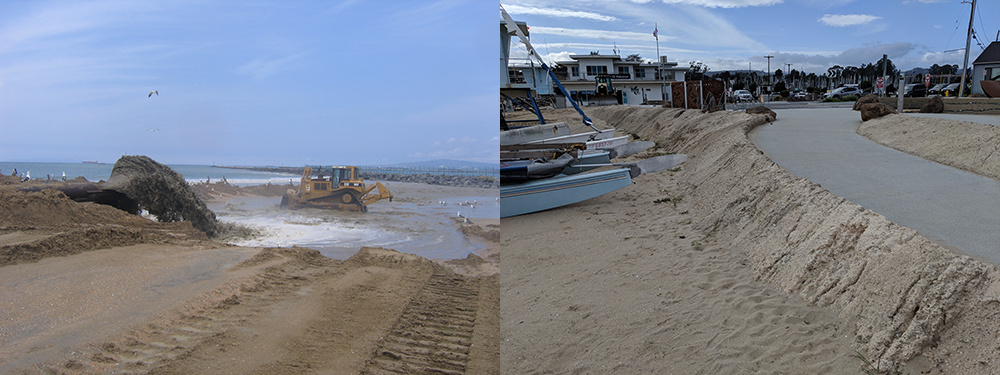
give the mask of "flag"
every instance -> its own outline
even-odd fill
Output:
[[[655,28],[654,29],[653,35],[658,41],[658,27],[657,27]]]

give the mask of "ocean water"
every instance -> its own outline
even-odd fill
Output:
[[[236,245],[258,247],[280,247],[301,246],[318,250],[325,256],[336,259],[347,259],[363,246],[377,246],[434,259],[458,259],[484,249],[483,245],[470,241],[457,228],[453,219],[459,213],[474,220],[478,218],[499,219],[499,189],[473,189],[398,182],[383,182],[395,196],[394,202],[380,201],[370,206],[367,213],[334,211],[317,209],[279,210],[280,197],[236,198],[224,204],[207,204],[220,220],[249,225],[261,230],[264,235],[253,240],[237,242]],[[270,183],[298,183],[300,176],[286,174],[219,168],[206,165],[167,165],[184,176],[189,183],[221,180],[224,176],[230,184],[242,186]],[[15,167],[19,173],[30,172],[32,178],[45,178],[47,174],[58,180],[64,171],[68,179],[82,176],[93,182],[109,179],[114,164],[4,162],[0,162],[0,173],[10,175]],[[473,207],[466,202],[477,202]]]
[[[499,205],[493,192],[498,189],[469,189],[442,187],[413,187],[420,184],[388,183],[388,187],[396,197],[392,203],[385,200],[371,204],[367,213],[315,209],[279,210],[280,197],[237,198],[225,203],[208,204],[220,220],[252,226],[261,230],[263,237],[233,243],[242,246],[267,247],[281,247],[300,246],[318,250],[325,256],[336,259],[347,259],[364,246],[384,247],[433,259],[459,259],[484,249],[483,245],[469,240],[457,229],[454,219],[459,212],[473,220],[484,218],[499,219]],[[479,203],[474,206],[467,205],[466,201]],[[431,195],[426,190],[435,190]]]
[[[207,165],[182,165],[167,165],[172,169],[182,175],[189,183],[202,182],[208,180],[217,181],[225,178],[229,183],[240,186],[244,186],[271,183],[287,183],[290,179],[296,182],[300,179],[299,175],[220,168]],[[27,162],[6,162],[0,161],[0,174],[10,175],[15,168],[19,174],[30,172],[30,176],[34,179],[50,177],[54,179],[61,179],[63,172],[70,179],[81,176],[92,182],[106,180],[110,177],[113,167],[113,163],[105,164],[81,163],[49,163]]]

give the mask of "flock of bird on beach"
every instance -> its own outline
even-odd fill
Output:
[[[466,206],[471,207],[474,211],[479,204],[477,200],[470,201],[466,200],[465,201],[457,204],[457,205],[462,206]],[[465,219],[462,221],[467,224],[472,224],[472,222],[459,211],[457,211],[456,217]],[[441,199],[438,203],[443,206],[447,206],[449,204],[445,201]],[[499,198],[496,198],[496,203],[499,208]]]

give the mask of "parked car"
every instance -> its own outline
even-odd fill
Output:
[[[941,95],[945,96],[954,97],[958,95],[959,93],[959,87],[960,83],[952,83],[945,87],[946,88],[941,89]],[[969,90],[966,90],[966,93],[969,93]]]
[[[736,100],[739,101],[752,101],[753,99],[752,94],[747,90],[736,90],[733,95]]]
[[[927,90],[927,94],[930,95],[937,95],[941,93],[939,92],[949,84],[941,83],[940,83],[936,85]]]
[[[905,97],[925,97],[927,92],[927,87],[922,84],[908,84],[904,86],[903,95]]]
[[[863,95],[862,90],[855,86],[846,86],[835,89],[828,93],[824,93],[824,99],[829,98],[841,99],[845,96],[852,95],[858,96],[859,97]]]

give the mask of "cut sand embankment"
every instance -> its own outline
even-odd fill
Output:
[[[663,186],[691,205],[691,215],[701,233],[711,236],[722,248],[741,252],[755,280],[763,281],[814,306],[833,308],[844,322],[850,322],[853,345],[872,360],[910,362],[907,366],[949,368],[958,373],[995,373],[999,368],[996,329],[1000,324],[1000,276],[994,266],[955,253],[907,228],[898,226],[878,214],[829,193],[819,185],[794,176],[770,160],[747,138],[750,130],[765,123],[764,116],[732,112],[705,113],[701,111],[614,106],[591,109],[588,114],[616,128],[657,142],[662,149],[688,154],[689,158],[671,186]]]
[[[857,128],[857,133],[881,145],[945,165],[994,179],[1000,180],[1000,134],[1000,128],[992,125],[963,121],[910,116],[902,113],[883,117],[865,122]]]

